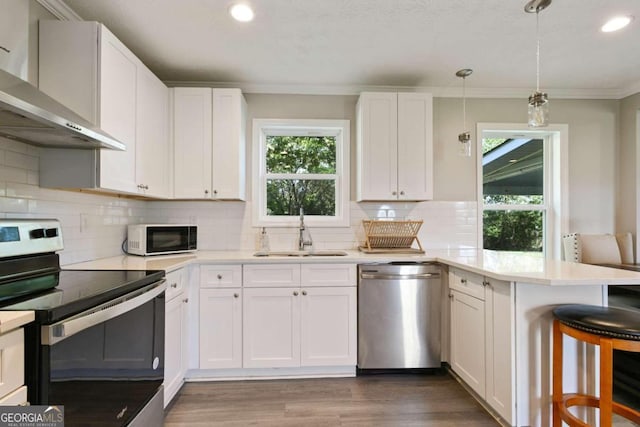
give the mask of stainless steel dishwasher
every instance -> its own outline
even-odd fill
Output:
[[[359,266],[358,295],[358,369],[364,369],[441,368],[441,284],[440,265],[433,263],[418,263],[396,262],[387,264],[364,264]]]

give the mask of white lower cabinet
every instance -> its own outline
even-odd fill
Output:
[[[355,365],[357,357],[357,333],[356,329],[357,315],[357,293],[355,287],[324,287],[320,288],[304,288],[301,292],[300,328],[301,340],[300,366],[326,366]]]
[[[164,393],[164,406],[167,406],[184,383],[184,378],[186,370],[187,350],[187,310],[188,298],[184,289],[184,270],[180,269],[172,272],[166,275],[168,286],[166,294],[165,317],[165,338]]]
[[[485,306],[484,301],[451,289],[451,368],[479,395],[484,398],[485,394],[485,330],[484,326]]]
[[[300,288],[252,288],[244,290],[243,319],[243,368],[275,368],[300,366]]]
[[[241,288],[207,288],[200,290],[199,300],[200,298],[199,323],[200,327],[199,344],[199,365],[201,369],[242,368],[242,303],[243,297]]]
[[[450,361],[451,369],[510,425],[515,425],[515,387],[514,382],[515,350],[513,344],[514,338],[514,310],[512,286],[510,282],[498,281],[469,272],[452,268],[449,273],[450,301]]]
[[[357,317],[356,264],[278,264],[265,263],[241,265],[200,265],[199,318],[199,369],[259,369],[316,367],[355,367],[357,347]],[[234,375],[243,375],[242,371],[234,371]]]
[[[25,404],[27,400],[26,395],[27,388],[24,385],[24,330],[20,328],[7,333],[0,335],[0,404],[5,405],[14,405]]]

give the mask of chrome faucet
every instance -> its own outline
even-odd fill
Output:
[[[308,240],[305,240],[304,234],[306,229],[304,222],[304,214],[302,206],[300,209],[300,219],[299,232],[298,249],[302,251],[308,246],[310,249],[313,244],[311,236],[307,229]]]

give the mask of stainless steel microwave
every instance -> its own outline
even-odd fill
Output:
[[[127,252],[130,254],[146,256],[151,255],[170,254],[197,251],[197,226],[193,225],[155,224],[138,224],[128,226],[127,244],[128,248]]]

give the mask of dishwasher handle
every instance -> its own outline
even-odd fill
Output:
[[[436,279],[440,277],[440,273],[429,273],[407,274],[394,274],[376,273],[372,273],[362,272],[360,276],[361,279],[382,280],[401,280],[424,279]]]

